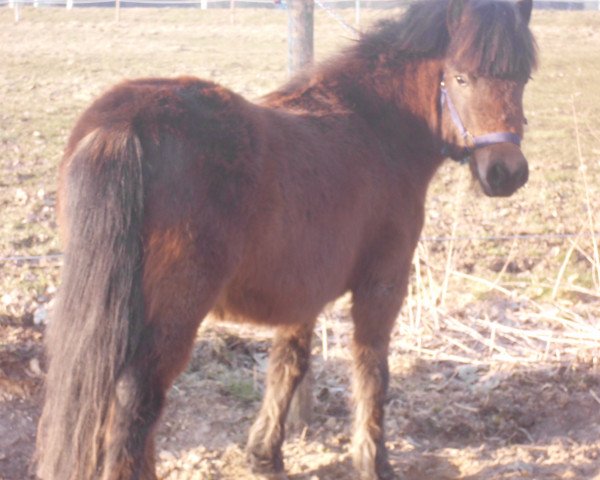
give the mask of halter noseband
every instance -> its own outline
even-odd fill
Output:
[[[461,163],[466,163],[469,157],[476,149],[500,143],[511,143],[519,147],[521,143],[521,139],[519,135],[511,132],[496,132],[477,136],[473,136],[465,127],[452,100],[447,91],[443,77],[440,83],[440,102],[442,109],[447,105],[452,121],[462,136],[465,142],[469,146],[463,147],[461,158],[457,159],[452,158]],[[444,145],[442,149],[442,155],[447,156],[449,152],[448,146]]]

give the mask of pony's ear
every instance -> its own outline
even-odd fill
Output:
[[[448,2],[447,13],[447,25],[450,35],[457,31],[458,27],[459,27],[465,5],[468,0],[451,0]]]
[[[518,10],[523,21],[528,24],[530,20],[532,10],[533,2],[532,0],[517,0],[517,6]]]

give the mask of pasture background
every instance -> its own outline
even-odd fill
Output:
[[[598,258],[600,190],[600,12],[535,12],[532,25],[540,47],[541,66],[526,90],[525,107],[529,123],[524,148],[530,162],[530,182],[511,199],[488,199],[473,186],[468,170],[450,162],[442,167],[430,190],[424,239],[417,252],[410,294],[400,316],[392,348],[388,425],[391,460],[408,479],[597,478],[600,474],[600,376],[596,367],[600,346],[600,262]],[[76,118],[95,96],[125,77],[193,75],[213,80],[253,99],[286,81],[287,12],[279,10],[258,10],[126,9],[117,24],[111,9],[23,9],[21,22],[15,25],[11,9],[0,9],[0,347],[0,479],[27,479],[44,367],[41,340],[57,285],[60,249],[54,217],[56,170],[65,141]],[[160,471],[167,478],[244,478],[243,446],[247,429],[258,406],[268,344],[268,332],[208,323],[203,329],[192,363],[173,391],[158,443]],[[293,479],[350,477],[347,342],[351,329],[347,317],[347,299],[341,299],[323,315],[314,340],[314,423],[286,444],[287,467]],[[318,62],[354,40],[322,11],[316,11],[315,54]],[[399,12],[362,10],[363,25]],[[19,260],[14,256],[45,256],[35,260]],[[351,23],[353,11],[339,11]]]

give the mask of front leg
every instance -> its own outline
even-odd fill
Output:
[[[354,292],[352,315],[355,325],[353,344],[353,357],[354,373],[353,390],[355,406],[353,441],[353,460],[361,480],[389,480],[398,478],[389,463],[385,444],[384,421],[384,409],[389,379],[388,360],[387,360],[391,330],[398,314],[405,290],[405,281],[388,283],[375,282],[363,286]]]
[[[354,464],[360,475],[360,480],[386,480],[396,478],[389,463],[385,445],[384,422],[384,407],[388,385],[389,375],[387,357],[387,345],[380,344],[369,345],[355,338],[353,347],[354,375],[353,390],[355,405],[354,430],[352,443]]]
[[[284,439],[285,421],[293,394],[308,369],[310,360],[310,345],[314,321],[301,327],[281,328],[275,336],[270,354],[264,398],[259,414],[251,429],[247,446],[247,455],[253,472],[274,479],[285,478],[281,447]]]

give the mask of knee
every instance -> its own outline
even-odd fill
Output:
[[[116,384],[115,393],[115,405],[122,414],[134,418],[142,418],[151,423],[158,415],[163,406],[165,397],[165,393],[158,383],[141,372],[136,372],[133,368],[129,368],[120,376]]]
[[[115,393],[115,399],[119,407],[126,409],[133,407],[139,403],[140,398],[138,384],[132,372],[126,371],[119,378],[116,384]]]
[[[285,365],[288,374],[294,377],[302,377],[308,369],[310,365],[310,345],[301,339],[297,338],[290,338],[285,340],[279,339],[275,341],[271,355],[271,360],[273,365]]]

